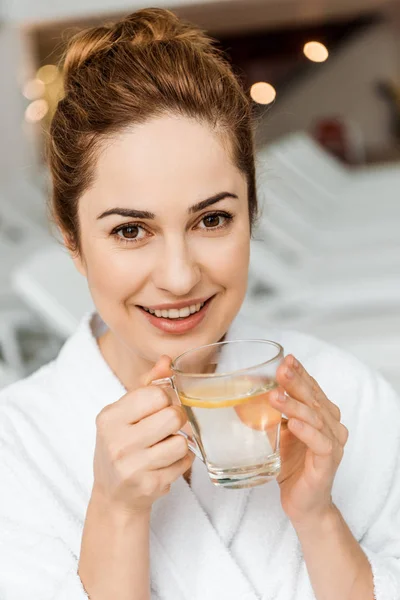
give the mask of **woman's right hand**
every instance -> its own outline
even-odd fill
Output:
[[[180,435],[175,435],[187,421],[184,411],[179,405],[172,405],[167,393],[159,387],[148,385],[152,380],[168,376],[170,372],[170,359],[163,355],[149,374],[142,379],[144,386],[128,393],[117,401],[103,408],[96,420],[97,433],[94,460],[94,482],[92,496],[100,497],[109,506],[125,513],[149,513],[155,500],[169,492],[171,484],[186,472],[192,465],[195,456],[189,451],[186,439]]]

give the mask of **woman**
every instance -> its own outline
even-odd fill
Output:
[[[178,20],[170,11],[150,9],[139,11],[112,26],[89,29],[71,41],[65,58],[65,97],[60,101],[50,130],[49,157],[54,187],[53,212],[77,268],[86,278],[98,312],[86,317],[54,362],[2,392],[0,405],[1,481],[0,597],[9,600],[84,600],[165,600],[275,600],[394,600],[400,598],[400,404],[387,383],[353,358],[308,336],[250,325],[237,316],[246,291],[250,233],[256,210],[254,161],[250,103],[223,57],[202,32]],[[226,490],[211,485],[201,461],[194,461],[183,437],[171,435],[187,425],[180,407],[172,406],[165,392],[149,383],[169,374],[170,359],[188,349],[224,338],[264,337],[281,342],[288,354],[278,372],[279,388],[272,403],[289,417],[281,440],[282,470],[278,481],[248,490]]]

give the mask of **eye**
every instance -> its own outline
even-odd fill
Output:
[[[141,226],[137,224],[126,224],[115,229],[112,233],[116,236],[122,240],[131,241],[139,241],[145,238],[147,233],[145,229]]]
[[[199,229],[206,229],[210,230],[215,229],[219,229],[227,225],[233,218],[233,216],[227,213],[223,212],[216,213],[212,213],[204,216],[199,223]]]

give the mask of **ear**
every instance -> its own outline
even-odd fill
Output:
[[[66,233],[61,232],[63,240],[64,245],[68,251],[73,262],[75,266],[79,273],[85,277],[87,277],[87,271],[86,266],[83,255],[76,246],[76,245]]]

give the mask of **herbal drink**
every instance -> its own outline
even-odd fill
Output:
[[[278,342],[262,339],[224,340],[188,350],[173,360],[171,366],[172,376],[154,381],[153,384],[173,389],[186,413],[193,432],[193,438],[184,430],[177,432],[187,438],[189,449],[205,463],[211,481],[216,485],[231,488],[251,487],[264,483],[277,476],[280,470],[279,442],[281,419],[281,413],[270,405],[270,395],[276,387],[277,371],[284,358],[284,349]]]
[[[208,380],[188,386],[184,393],[180,390],[179,397],[193,430],[193,434],[202,454],[211,478],[214,483],[228,487],[231,480],[236,482],[235,487],[248,487],[246,482],[250,477],[253,485],[264,482],[272,477],[276,477],[280,467],[279,452],[279,437],[281,413],[270,406],[269,399],[270,392],[278,386],[275,380],[256,377],[233,377],[220,380]],[[242,485],[236,483],[242,481]]]

